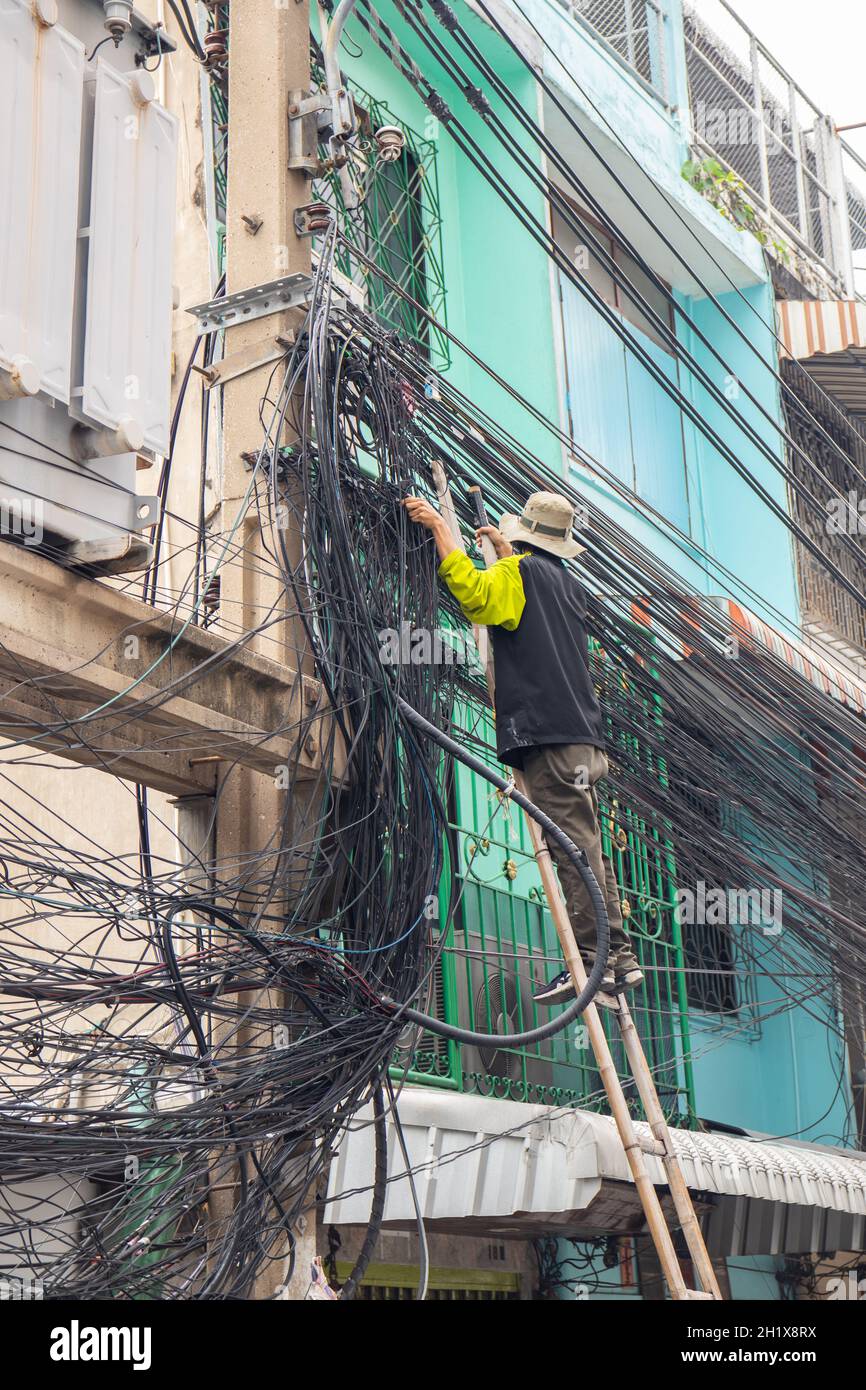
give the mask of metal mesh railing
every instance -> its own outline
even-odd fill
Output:
[[[849,223],[851,233],[852,251],[856,253],[866,250],[866,194],[862,191],[866,186],[866,161],[843,140],[841,144],[843,173],[846,193]],[[863,264],[862,256],[859,263]]]
[[[832,406],[798,363],[782,361],[782,375],[792,390],[783,397],[788,434],[820,471],[819,478],[794,450],[789,450],[789,463],[795,478],[819,500],[817,506],[806,503],[798,490],[790,489],[791,510],[796,521],[826,558],[839,568],[859,591],[866,585],[866,543],[858,525],[840,529],[829,524],[831,501],[861,497],[861,479],[866,468],[866,440],[841,407]],[[866,653],[866,615],[857,600],[833,578],[808,547],[795,540],[795,554],[804,622],[816,624]],[[854,509],[851,521],[859,521],[859,513]]]
[[[695,141],[700,151],[713,155],[739,176],[759,207],[784,237],[822,262],[833,273],[841,269],[834,264],[833,217],[837,214],[831,190],[828,143],[835,138],[829,122],[723,0],[701,0],[700,11],[689,5],[684,6],[684,28],[690,99]]]
[[[563,7],[576,18],[586,23],[616,54],[666,105],[669,100],[669,89],[666,22],[667,14],[665,5],[654,0],[559,0]]]

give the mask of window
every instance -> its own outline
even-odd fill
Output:
[[[429,323],[423,311],[427,306],[427,262],[423,212],[423,172],[417,156],[408,144],[399,160],[367,171],[363,213],[369,256],[399,289],[374,274],[368,277],[368,293],[371,307],[380,319],[397,329],[402,336],[410,338],[429,355]]]
[[[728,924],[686,922],[681,925],[687,998],[690,1007],[704,1012],[722,1015],[736,1013],[740,1006],[734,942]],[[672,760],[669,767],[670,785],[682,805],[693,810],[703,836],[712,827],[723,827],[724,811],[718,795],[698,785],[689,768]],[[700,881],[707,889],[723,886],[714,882],[712,872],[696,858],[692,859],[685,848],[681,848],[677,862],[677,884],[679,889],[687,890],[698,898]],[[708,746],[706,738],[694,727],[687,730],[691,738]]]
[[[566,252],[570,261],[610,306],[616,308],[623,318],[640,329],[645,336],[669,353],[670,349],[661,333],[616,280],[613,273],[591,247],[589,238],[581,235],[580,226],[585,226],[591,234],[593,245],[600,243],[604,253],[622,274],[622,278],[630,282],[671,332],[674,327],[672,308],[664,293],[621,245],[585,212],[579,212],[575,206],[568,220],[557,211],[553,212],[553,234],[557,245]]]
[[[681,409],[658,377],[666,377],[674,388],[679,385],[679,364],[665,340],[664,333],[617,283],[610,261],[635,288],[668,329],[674,329],[673,310],[665,295],[618,242],[596,225],[587,213],[574,209],[571,219],[555,214],[552,234],[571,264],[620,321],[621,331],[567,273],[558,273],[564,353],[566,421],[578,457],[599,465],[657,509],[683,531],[689,532],[689,509]],[[580,232],[583,225],[601,247],[598,252]]]
[[[440,370],[449,365],[449,342],[437,324],[446,325],[442,243],[435,145],[353,83],[359,129],[349,168],[351,180],[359,192],[358,208],[346,209],[339,178],[335,173],[314,182],[314,196],[336,208],[343,240],[337,248],[337,269],[363,291],[366,304],[382,322],[413,344]],[[398,125],[406,139],[401,157],[391,163],[378,160],[374,135],[384,125]],[[438,322],[431,325],[428,314]]]
[[[687,996],[690,1007],[708,1013],[728,1014],[737,1012],[738,1004],[733,950],[729,930],[726,926],[703,924],[683,927]]]

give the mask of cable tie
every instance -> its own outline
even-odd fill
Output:
[[[444,27],[451,32],[455,32],[460,27],[458,17],[445,0],[430,0],[430,6],[435,16]]]
[[[482,90],[478,87],[470,84],[462,89],[470,106],[480,114],[486,116],[493,116],[494,114],[492,106]]]

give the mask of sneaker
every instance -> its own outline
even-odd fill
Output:
[[[571,976],[567,969],[558,974],[537,992],[533,994],[533,1001],[538,1004],[552,1006],[567,1002],[574,997],[574,989]],[[613,968],[608,967],[603,976],[595,1002],[599,1003],[601,994],[612,994],[616,986]],[[592,967],[592,962],[588,960],[585,962],[588,974]],[[613,1000],[606,1006],[613,1007]]]
[[[614,969],[615,977],[615,988],[617,992],[632,990],[644,982],[644,976],[636,957],[628,950],[618,953]]]

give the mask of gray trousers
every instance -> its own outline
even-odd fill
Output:
[[[525,754],[523,772],[527,795],[542,810],[584,851],[605,899],[610,925],[610,958],[631,947],[623,928],[619,889],[610,859],[602,851],[600,819],[595,784],[608,774],[608,760],[603,750],[591,745],[544,745]],[[557,868],[575,938],[582,954],[594,954],[596,935],[595,918],[589,894],[578,871],[555,844],[551,843],[549,849]]]

